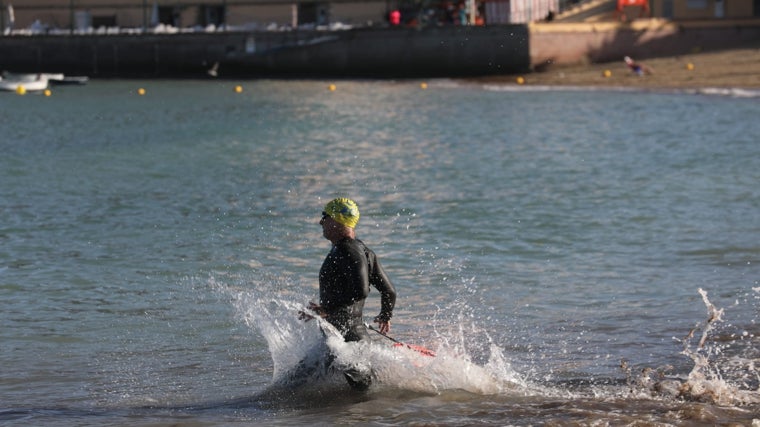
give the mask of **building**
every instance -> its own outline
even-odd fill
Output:
[[[604,13],[602,20],[615,20],[612,13],[618,1],[626,2],[631,0],[0,0],[0,34],[73,32],[82,33],[101,33],[118,32],[126,29],[154,32],[188,32],[228,30],[279,30],[291,28],[339,28],[389,25],[388,17],[392,11],[401,11],[401,26],[522,24],[547,20],[563,12],[577,9],[581,5],[598,4]],[[642,0],[647,2],[647,15],[676,21],[746,19],[760,17],[760,0]]]
[[[699,20],[714,20],[747,19],[760,17],[760,0],[650,0],[650,5],[653,16],[680,21]]]
[[[560,0],[485,0],[483,7],[486,24],[527,23],[545,20],[550,16],[557,13],[561,10]]]
[[[738,20],[742,21],[760,18],[760,0],[585,0],[578,2],[574,0],[562,0],[574,3],[559,9],[564,12],[557,17],[562,22],[585,22],[618,21],[625,17],[635,19],[644,17],[664,19],[679,22],[695,21],[714,22]]]
[[[36,32],[105,32],[128,28],[155,31],[212,31],[233,29],[254,30],[271,30],[301,27],[356,27],[389,25],[388,16],[394,9],[401,12],[402,25],[458,25],[526,23],[544,19],[549,11],[558,12],[560,0],[0,0],[0,30],[5,34],[26,30]]]
[[[295,2],[291,0],[191,0],[187,1],[171,0],[15,0],[0,0],[3,30],[10,28],[15,30],[29,28],[48,30],[56,29],[82,31],[113,28],[132,28],[153,29],[160,27],[169,30],[211,30],[235,28],[257,30],[310,25],[325,25],[333,21],[356,26],[383,22],[388,6],[384,0],[341,0],[326,2],[308,0]]]

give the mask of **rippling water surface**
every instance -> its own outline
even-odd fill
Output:
[[[670,424],[674,425],[759,424],[760,284],[760,104],[757,99],[699,94],[577,90],[514,90],[442,80],[430,82],[351,82],[295,81],[202,82],[194,81],[94,81],[86,86],[56,88],[52,96],[0,94],[0,128],[0,425],[315,425],[407,425]],[[329,341],[330,348],[341,362],[372,364],[376,378],[368,393],[354,394],[334,372],[295,387],[277,378],[322,339],[316,324],[299,322],[294,312],[317,295],[317,271],[329,247],[318,224],[323,203],[339,194],[356,198],[363,213],[357,234],[379,254],[399,293],[392,336],[436,351],[434,358],[391,346],[382,336],[360,347]],[[369,321],[380,307],[374,292],[364,314]]]

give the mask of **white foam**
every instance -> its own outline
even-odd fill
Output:
[[[325,343],[334,358],[332,371],[315,376],[309,380],[330,383],[341,377],[340,371],[347,368],[365,369],[371,366],[374,388],[401,389],[425,393],[437,393],[447,390],[462,390],[479,394],[496,394],[519,389],[518,377],[511,369],[500,349],[495,346],[491,346],[491,355],[487,364],[481,366],[473,362],[464,348],[442,344],[435,349],[436,355],[432,357],[403,346],[393,346],[391,340],[377,339],[371,342],[345,342],[331,330],[330,324],[323,324],[326,334],[320,331],[318,320],[305,322],[298,319],[297,312],[303,308],[304,304],[276,298],[260,298],[249,291],[225,291],[235,296],[235,305],[239,315],[249,327],[259,332],[267,342],[274,366],[273,382],[279,381],[283,375],[298,365],[300,361],[313,356],[310,352],[319,352],[319,345],[327,335]]]
[[[650,88],[615,86],[594,86],[572,85],[527,85],[505,84],[486,84],[481,87],[486,91],[499,92],[599,92],[611,92],[632,93],[639,92],[681,94],[701,95],[727,97],[736,98],[760,98],[760,90],[756,89],[736,88],[720,88],[716,87],[677,89],[679,88]]]
[[[760,393],[756,390],[742,389],[741,384],[737,384],[735,378],[725,378],[723,371],[730,364],[739,364],[734,370],[746,370],[747,374],[760,378],[752,360],[747,364],[740,364],[741,357],[719,359],[723,352],[723,347],[717,343],[712,342],[708,343],[712,333],[723,320],[724,310],[719,309],[710,302],[707,292],[700,288],[699,292],[707,309],[708,315],[706,320],[692,329],[683,341],[684,347],[683,354],[690,358],[694,363],[694,367],[678,390],[679,396],[692,400],[707,401],[722,405],[743,405],[760,403]],[[701,330],[702,334],[696,347],[692,347],[691,342],[696,332]]]

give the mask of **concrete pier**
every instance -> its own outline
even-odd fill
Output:
[[[204,77],[213,68],[220,77],[413,77],[417,76],[434,77],[472,76],[524,72],[530,68],[529,40],[527,27],[522,24],[484,27],[455,26],[420,29],[406,28],[370,28],[339,31],[230,32],[173,34],[28,36],[0,37],[0,69],[18,72],[57,72],[94,77]]]
[[[626,54],[640,59],[728,48],[760,39],[760,20],[675,23],[665,20],[645,19],[630,23],[546,23],[526,25],[448,26],[423,28],[365,28],[335,31],[312,30],[159,34],[0,36],[0,69],[16,72],[42,72],[89,76],[95,78],[205,78],[214,70],[219,77],[395,78],[414,77],[458,77],[524,73],[544,66],[619,61]]]
[[[640,59],[680,55],[704,51],[727,49],[760,40],[760,19],[738,20],[720,20],[677,22],[653,18],[624,23],[614,22],[578,23],[536,23],[529,26],[531,67],[539,67],[544,64],[569,65],[621,61],[626,54]]]

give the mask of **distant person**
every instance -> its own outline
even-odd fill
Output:
[[[629,56],[624,56],[624,60],[629,69],[638,76],[642,76],[646,74],[653,74],[653,69],[650,67],[642,63],[636,62]]]
[[[389,21],[392,26],[396,26],[400,25],[401,21],[401,15],[400,11],[396,9],[396,10],[391,11],[389,17]]]
[[[452,2],[446,1],[444,8],[444,24],[454,24],[456,21],[456,14],[457,10]]]
[[[617,0],[617,6],[616,4],[615,14],[620,21],[624,22],[628,20],[628,15],[626,9],[633,7],[637,7],[640,9],[639,18],[646,16],[652,16],[649,7],[649,0]]]
[[[7,26],[5,29],[5,35],[8,35],[12,33],[15,22],[15,15],[13,6],[9,3],[7,7],[7,11],[8,19]],[[2,13],[1,10],[0,13]]]
[[[464,3],[459,3],[458,8],[458,19],[459,25],[466,25],[468,24],[468,20],[467,11]]]
[[[549,10],[549,11],[546,16],[545,19],[546,22],[551,22],[554,20],[555,16],[555,14],[553,10]]]

